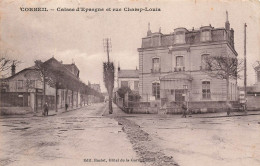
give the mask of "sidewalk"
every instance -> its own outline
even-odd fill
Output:
[[[68,108],[66,112],[65,108],[59,108],[57,111],[57,113],[54,109],[50,110],[49,109],[48,116],[53,116],[60,115],[60,114],[76,110],[83,108],[85,108],[91,105],[87,105],[85,106],[72,108]],[[40,117],[45,116],[41,113],[43,113],[43,110],[38,110],[38,112],[34,113],[36,112],[32,113],[32,116]]]
[[[39,117],[45,117],[42,114],[43,110],[38,110],[37,112],[33,112],[25,114],[17,115],[10,115],[0,116],[0,120],[2,118],[24,118]],[[91,105],[87,105],[85,106],[72,108],[68,108],[67,112],[65,109],[66,108],[59,108],[57,112],[54,110],[49,110],[48,115],[49,116],[53,116],[60,115],[60,114],[76,110],[83,108],[89,107]]]
[[[231,112],[229,116],[227,114],[227,112],[221,112],[213,113],[209,113],[197,114],[187,115],[187,117],[191,116],[197,118],[214,118],[225,117],[241,116],[247,116],[256,115],[260,115],[260,111],[248,111],[246,115],[245,112]]]
[[[122,111],[118,106],[113,103],[112,102],[113,113],[111,114],[109,114],[109,107],[108,109],[109,104],[107,101],[106,106],[104,109],[105,110],[102,115],[103,116],[113,117],[118,116],[130,116],[134,114],[128,114]]]
[[[118,106],[113,103],[112,105],[113,109],[113,113],[109,115],[108,104],[107,102],[103,116],[114,117],[122,116],[126,117],[130,117],[137,116],[135,117],[146,116],[146,115],[149,116],[172,117],[180,117],[183,115],[179,114],[135,114],[137,113],[128,114],[122,111]],[[208,113],[204,113],[187,115],[187,118],[214,118],[225,117],[241,116],[245,116],[260,115],[260,110],[258,111],[248,111],[246,115],[244,112],[232,112],[231,111],[230,116],[227,115],[227,112],[223,111],[224,112]]]

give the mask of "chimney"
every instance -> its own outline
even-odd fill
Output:
[[[226,30],[230,30],[230,24],[228,18],[228,11],[226,11],[226,17],[225,28]]]
[[[118,61],[118,71],[120,71],[120,63]]]
[[[148,26],[147,36],[150,36],[152,33],[150,29],[150,23],[149,21]]]
[[[13,63],[11,66],[11,74],[12,76],[15,75],[15,70],[16,66],[14,64],[14,60]]]

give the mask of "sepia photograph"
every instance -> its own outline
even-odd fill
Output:
[[[260,0],[85,0],[0,0],[0,166],[163,166],[260,166]]]

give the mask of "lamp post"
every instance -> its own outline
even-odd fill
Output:
[[[185,96],[187,96],[187,98],[185,97],[187,105],[187,113],[189,109],[189,94],[188,85],[183,85],[183,89],[185,90]]]

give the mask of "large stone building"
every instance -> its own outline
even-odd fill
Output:
[[[163,107],[165,103],[182,101],[201,102],[217,102],[226,100],[226,80],[223,80],[211,77],[204,72],[206,66],[205,61],[205,57],[210,56],[228,55],[230,57],[238,57],[234,47],[234,30],[230,26],[227,16],[224,28],[215,28],[210,25],[208,26],[203,26],[198,29],[187,30],[186,28],[177,28],[169,34],[162,34],[161,31],[152,33],[150,29],[150,25],[148,25],[147,37],[142,38],[142,44],[141,48],[138,48],[139,56],[139,77],[140,83],[139,88],[139,92],[142,97],[142,102],[154,102]],[[230,80],[229,91],[229,99],[233,101],[237,100],[237,80]]]

